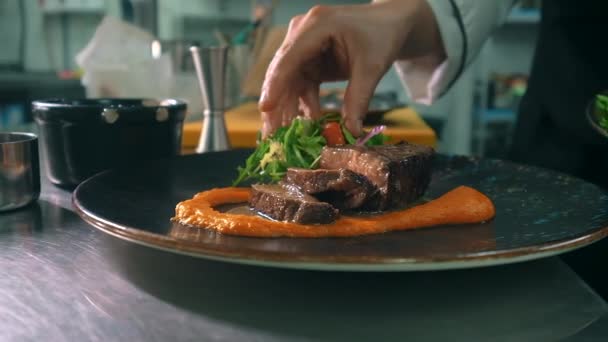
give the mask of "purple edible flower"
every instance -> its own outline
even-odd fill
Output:
[[[373,128],[364,136],[357,139],[356,145],[361,146],[362,146],[370,139],[375,136],[379,134],[386,129],[386,125],[381,125]]]

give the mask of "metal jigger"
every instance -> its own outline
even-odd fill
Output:
[[[202,128],[199,143],[196,149],[197,153],[226,150],[230,149],[227,133],[224,115],[224,98],[226,78],[226,70],[228,46],[208,47],[201,48],[194,46],[190,48],[204,105],[203,120]]]

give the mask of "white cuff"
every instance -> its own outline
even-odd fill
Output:
[[[394,65],[406,92],[412,101],[422,104],[430,105],[449,89],[453,82],[459,77],[463,70],[476,56],[487,38],[494,28],[501,24],[508,14],[513,4],[513,0],[496,0],[490,1],[468,0],[427,0],[434,14],[439,30],[446,55],[445,59],[441,60],[438,56],[427,56],[415,59],[395,61]]]

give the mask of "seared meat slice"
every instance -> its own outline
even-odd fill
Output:
[[[253,185],[249,205],[259,212],[275,220],[293,222],[305,224],[324,224],[333,222],[338,217],[338,211],[328,203],[320,202],[315,198],[302,192],[295,186],[267,184]]]
[[[350,170],[344,169],[328,170],[330,169],[315,169],[289,168],[283,182],[295,185],[305,193],[312,195],[321,201],[330,203],[335,207],[341,209],[355,209],[364,207],[366,203],[373,201],[374,196],[378,197],[378,190],[367,178]]]
[[[431,147],[407,143],[399,143],[401,144],[366,147],[350,145],[327,147],[323,149],[320,159],[319,165],[321,169],[340,169],[345,168],[364,176],[379,190],[378,200],[370,205],[368,209],[375,210],[385,210],[390,208],[409,204],[423,195],[427,188],[430,181],[434,151]]]

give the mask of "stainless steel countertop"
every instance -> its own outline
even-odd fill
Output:
[[[107,236],[83,222],[72,210],[70,192],[51,186],[43,175],[43,194],[37,204],[22,210],[0,214],[0,341],[262,341],[355,340],[478,341],[555,341],[577,333],[599,340],[608,335],[606,320],[607,304],[557,258],[506,266],[456,271],[417,273],[331,273],[260,268],[200,260],[152,250]]]

